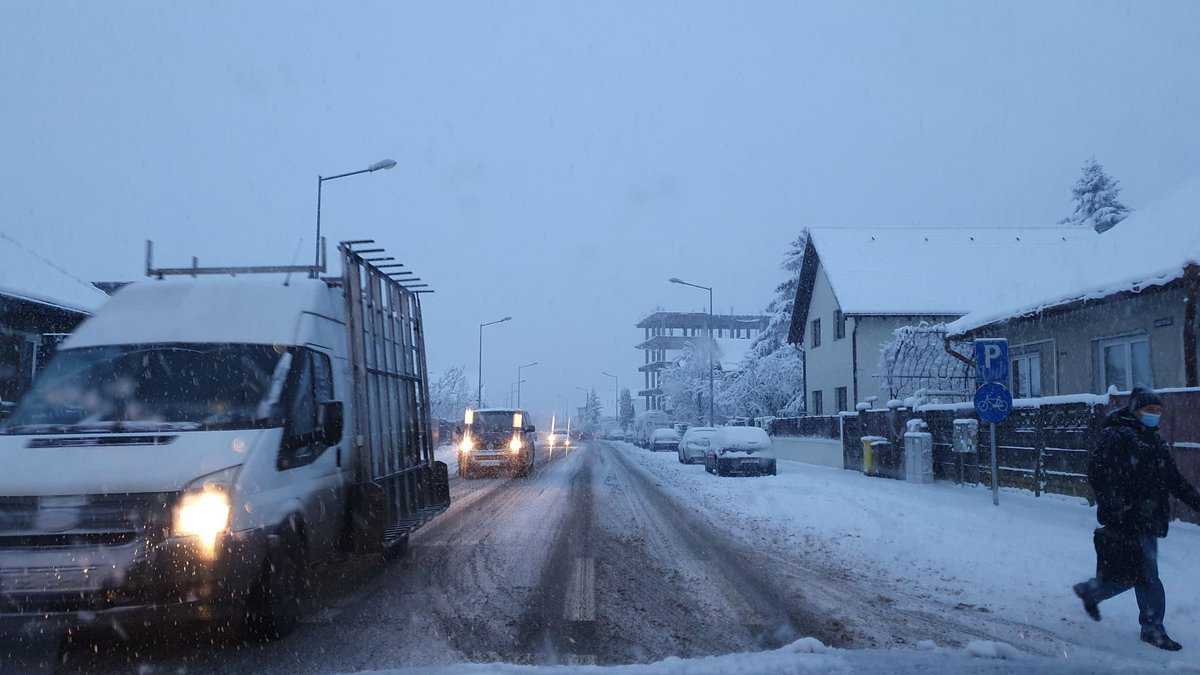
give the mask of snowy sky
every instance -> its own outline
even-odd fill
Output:
[[[619,2],[100,3],[7,1],[0,4],[0,228],[85,278],[134,279],[141,273],[144,238],[157,241],[161,263],[287,263],[303,237],[303,257],[312,249],[316,175],[355,170],[385,156],[398,160],[396,169],[325,184],[323,224],[331,239],[374,236],[438,289],[426,304],[432,370],[459,363],[475,371],[478,322],[511,314],[513,322],[488,329],[484,382],[501,402],[521,363],[538,360],[524,389],[526,407],[547,410],[565,395],[580,404],[578,386],[595,387],[611,401],[609,370],[639,389],[636,319],[657,305],[699,310],[704,294],[665,283],[671,275],[716,286],[719,310],[754,311],[764,306],[779,278],[778,257],[802,225],[1042,225],[1067,215],[1069,188],[1086,156],[1094,154],[1123,182],[1127,204],[1145,205],[1200,170],[1200,38],[1200,2],[973,3]]]

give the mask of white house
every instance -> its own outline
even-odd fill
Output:
[[[1082,242],[1102,236],[1087,228],[1004,228],[964,229],[898,228],[810,228],[787,341],[806,349],[807,411],[815,416],[853,409],[856,403],[875,396],[885,402],[879,370],[880,351],[897,328],[923,322],[948,323],[972,311],[1010,305],[1046,288],[1040,270],[1063,263]]]

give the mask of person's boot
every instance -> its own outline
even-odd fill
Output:
[[[1141,633],[1141,640],[1155,647],[1168,651],[1178,651],[1182,649],[1181,645],[1170,638],[1162,627],[1155,627],[1151,628],[1144,628]]]
[[[1075,584],[1073,588],[1074,593],[1080,598],[1083,604],[1083,608],[1090,618],[1097,622],[1101,620],[1101,615],[1098,607],[1098,603],[1091,599],[1088,582]]]

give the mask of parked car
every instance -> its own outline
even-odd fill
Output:
[[[718,476],[733,475],[776,475],[777,471],[776,459],[771,453],[772,442],[765,430],[756,427],[721,427],[711,438],[705,456],[705,470]]]
[[[530,423],[524,410],[510,408],[466,411],[464,436],[459,446],[459,475],[465,478],[473,478],[481,471],[507,471],[517,476],[527,476],[533,468],[536,454],[535,437],[536,428]]]
[[[678,433],[673,429],[667,428],[655,430],[651,436],[649,446],[650,451],[660,451],[677,452],[680,440]]]
[[[704,460],[713,435],[717,433],[718,429],[713,427],[690,427],[683,435],[678,445],[678,456],[680,463],[691,464]]]

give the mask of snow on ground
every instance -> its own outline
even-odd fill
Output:
[[[580,673],[602,673],[606,675],[789,675],[803,673],[951,673],[966,675],[1030,672],[1061,674],[1106,672],[1116,666],[1123,673],[1146,672],[1133,663],[1115,663],[1111,660],[1092,658],[1064,660],[1020,654],[1007,645],[980,641],[971,643],[964,649],[945,649],[927,644],[908,650],[846,650],[827,648],[814,638],[804,638],[777,650],[688,659],[670,658],[656,663],[601,667],[576,665],[536,666],[489,663],[483,664],[462,664],[444,667],[374,671],[382,675],[474,675],[482,673],[513,675],[561,675]],[[1176,670],[1183,672],[1200,672],[1184,665]]]
[[[856,577],[879,585],[879,592],[900,607],[938,611],[944,607],[959,622],[977,621],[990,632],[1007,631],[1006,639],[1023,650],[1075,660],[1107,655],[1163,666],[1197,662],[1194,655],[1200,648],[1200,585],[1195,583],[1195,561],[1200,560],[1200,527],[1176,521],[1160,547],[1160,569],[1168,597],[1167,629],[1186,647],[1182,657],[1155,650],[1138,641],[1137,609],[1132,591],[1102,604],[1103,622],[1096,624],[1085,616],[1070,587],[1094,573],[1091,533],[1095,526],[1094,510],[1081,499],[1002,491],[999,508],[992,505],[988,489],[944,483],[918,485],[790,461],[780,461],[778,477],[720,478],[706,473],[700,465],[679,465],[675,453],[651,453],[627,444],[617,445],[675,498],[696,504],[729,532],[769,554],[824,557]]]

